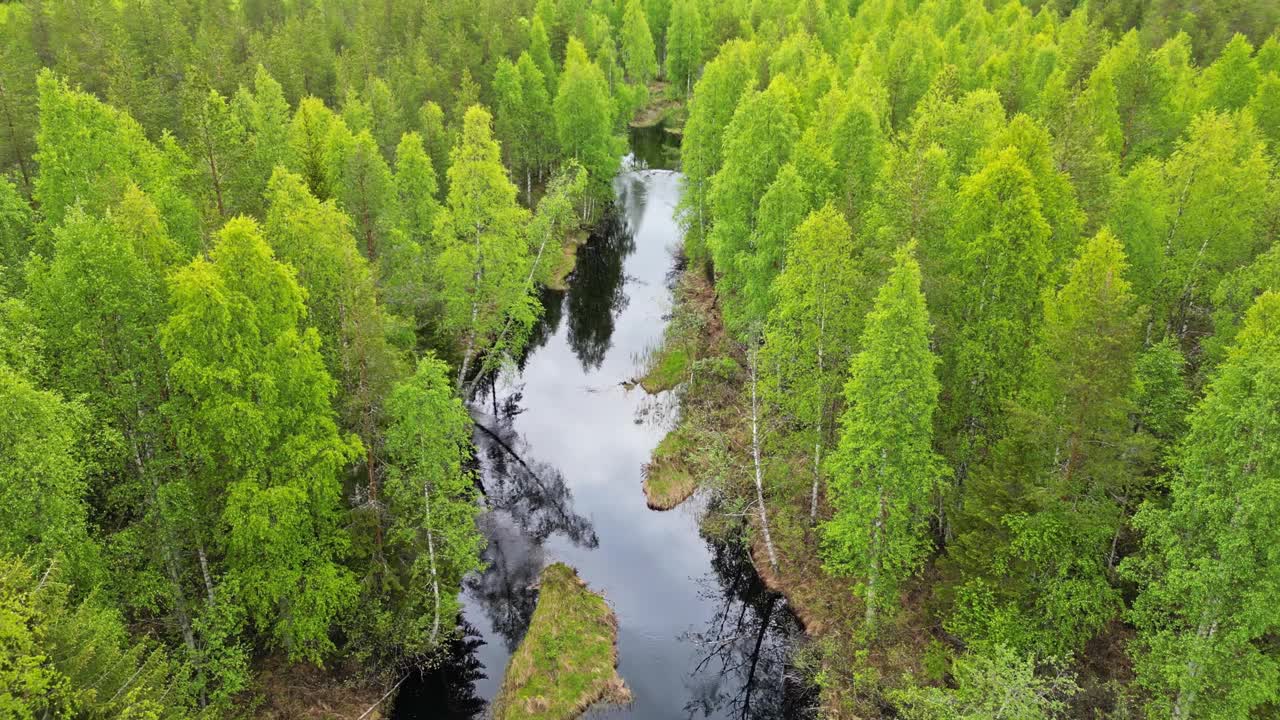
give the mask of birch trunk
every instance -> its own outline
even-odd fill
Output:
[[[778,563],[775,548],[773,544],[767,518],[767,514],[763,492],[763,477],[760,444],[757,381],[757,350],[753,348],[750,355],[751,393],[752,450],[753,456],[755,482],[760,521],[770,563],[773,569],[777,571]]]

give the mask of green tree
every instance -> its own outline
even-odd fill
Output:
[[[240,604],[268,641],[293,657],[320,661],[333,647],[329,630],[355,598],[356,586],[350,572],[338,562],[350,543],[342,528],[340,471],[361,449],[357,440],[340,437],[330,402],[336,386],[324,368],[318,332],[301,326],[305,313],[303,294],[290,267],[277,261],[252,220],[238,217],[221,230],[208,260],[200,257],[171,277],[172,313],[159,337],[169,364],[170,396],[164,407],[193,480],[202,516],[219,519],[219,542],[226,574],[218,589],[225,596],[218,602]]]
[[[38,78],[40,127],[37,136],[37,161],[41,169],[33,190],[46,228],[56,228],[77,203],[87,213],[100,213],[119,202],[124,192],[132,185],[140,187],[158,208],[171,236],[187,251],[194,252],[199,244],[199,219],[193,203],[183,190],[184,181],[183,162],[175,146],[167,144],[163,151],[150,144],[139,124],[127,115],[104,104],[88,93],[73,90],[46,70]]]
[[[299,286],[305,290],[308,322],[318,331],[327,372],[338,382],[337,408],[342,428],[358,435],[365,450],[366,507],[372,511],[377,545],[382,545],[379,491],[381,472],[378,461],[383,401],[400,372],[397,354],[386,339],[387,320],[376,298],[377,292],[369,262],[359,254],[350,219],[330,201],[321,204],[310,194],[301,176],[278,169],[268,185],[269,210],[264,227],[275,255],[295,269]]]
[[[442,199],[447,191],[447,174],[450,158],[450,141],[445,129],[443,111],[438,104],[428,100],[419,111],[419,122],[424,146],[440,181],[440,185],[437,191],[437,198]]]
[[[714,221],[708,243],[714,263],[730,288],[740,288],[744,284],[738,270],[752,262],[749,258],[754,252],[750,241],[757,227],[760,199],[774,181],[779,170],[787,161],[798,132],[797,123],[789,102],[793,86],[784,77],[775,81],[763,92],[751,92],[743,97],[724,135],[724,163],[711,181],[710,200]],[[748,330],[752,319],[743,312],[742,297],[730,297],[726,303],[726,319],[731,329],[739,333]]]
[[[187,669],[150,641],[134,643],[128,636],[125,622],[98,593],[73,601],[74,589],[57,563],[33,565],[27,560],[6,554],[0,557],[0,680],[0,711],[7,717],[28,720],[49,717],[112,717],[166,720],[191,717],[196,711]]]
[[[541,72],[545,80],[548,96],[553,97],[557,94],[558,78],[556,67],[551,55],[551,45],[548,37],[547,30],[541,17],[535,13],[531,22],[529,34],[530,39],[528,51],[532,60]]]
[[[421,134],[411,132],[403,135],[396,149],[395,160],[394,182],[400,216],[400,229],[409,240],[422,248],[428,257],[434,255],[432,234],[436,217],[439,212],[437,172],[423,142]]]
[[[182,114],[190,155],[197,159],[200,175],[205,182],[214,202],[214,225],[219,224],[240,209],[239,199],[246,183],[242,180],[245,169],[246,131],[224,97],[205,83],[195,80],[184,87],[182,94]]]
[[[344,143],[340,132],[331,133],[329,157],[336,166],[334,174],[334,196],[354,221],[356,233],[362,244],[365,256],[371,262],[378,260],[388,244],[397,241],[389,236],[394,232],[394,219],[398,209],[393,175],[370,132],[365,130],[356,134],[348,146]]]
[[[557,157],[557,136],[551,97],[546,90],[546,81],[541,70],[528,53],[522,53],[518,59],[516,66],[520,76],[525,126],[523,130],[524,145],[515,149],[521,165],[525,168],[526,184],[526,201],[530,203],[532,196],[532,181],[534,176],[542,180]]]
[[[65,561],[70,577],[89,586],[99,579],[101,569],[96,549],[89,539],[86,517],[87,468],[79,448],[89,416],[81,404],[65,401],[55,393],[39,390],[26,378],[6,365],[0,365],[0,473],[0,551],[9,554],[23,554],[28,561],[43,565],[56,560]]]
[[[6,179],[0,178],[0,293],[16,291],[22,284],[22,269],[28,255],[33,248],[33,212],[26,200],[20,195],[17,187]]]
[[[598,66],[589,60],[584,46],[575,38],[570,38],[554,104],[555,125],[562,158],[576,160],[588,171],[593,197],[603,197],[608,194],[619,163],[619,155],[612,132],[613,125],[612,106],[606,81]]]
[[[1140,634],[1131,648],[1139,683],[1151,693],[1151,714],[1182,719],[1196,717],[1246,717],[1280,700],[1280,657],[1268,639],[1280,629],[1280,611],[1271,591],[1280,581],[1273,551],[1280,543],[1274,518],[1279,511],[1280,448],[1273,441],[1280,429],[1280,295],[1269,291],[1254,302],[1236,342],[1189,419],[1190,432],[1174,456],[1167,503],[1149,500],[1133,521],[1144,534],[1145,553],[1125,563],[1130,576],[1143,586],[1131,614]]]
[[[319,98],[307,97],[300,102],[290,124],[285,162],[287,167],[305,178],[313,195],[322,200],[330,199],[334,192],[330,153],[330,133],[338,118]]]
[[[813,479],[810,508],[810,522],[816,521],[818,495],[823,475],[823,450],[830,442],[837,397],[855,347],[868,300],[861,293],[865,282],[856,263],[857,254],[850,229],[839,211],[829,204],[807,216],[794,230],[787,229],[786,266],[772,283],[771,294],[774,302],[765,327],[764,365],[770,376],[768,385],[773,402],[801,428],[796,434],[806,452],[811,448]],[[777,185],[795,174],[787,165],[780,174]],[[762,204],[775,202],[772,187]],[[805,204],[801,199],[797,204],[801,212]]]
[[[1008,434],[996,444],[990,461],[976,472],[966,496],[960,534],[951,555],[969,574],[952,627],[968,641],[992,641],[1056,656],[1078,650],[1116,611],[1120,600],[1108,581],[1117,561],[1116,544],[1124,528],[1127,510],[1141,495],[1132,460],[1138,449],[1133,434],[1130,404],[1141,321],[1128,281],[1123,250],[1115,236],[1105,229],[1083,246],[1069,270],[1066,284],[1056,293],[1047,293],[1032,371],[1011,406]]]
[[[1040,212],[1040,204],[1031,175],[1013,147],[1008,149],[963,183],[958,199],[960,216],[951,233],[945,264],[950,282],[942,303],[948,320],[944,328],[944,385],[950,394],[943,421],[949,440],[954,443],[953,460],[961,477],[1003,431],[1005,405],[1025,378],[1031,361],[1030,345],[1041,311],[1040,294],[1048,269],[1050,228]]]
[[[944,482],[945,466],[932,449],[933,419],[940,387],[933,371],[938,360],[929,347],[930,326],[918,268],[910,245],[897,252],[895,264],[866,319],[858,353],[851,361],[839,447],[828,462],[834,516],[824,527],[824,565],[832,571],[858,577],[868,627],[874,629],[879,609],[895,604],[900,583],[919,569],[930,549],[928,522],[932,498]]]
[[[716,57],[707,64],[688,103],[689,115],[685,125],[681,159],[684,176],[684,191],[681,201],[686,220],[685,254],[697,263],[706,261],[705,239],[712,217],[709,198],[712,177],[719,171],[723,161],[723,140],[738,103],[746,90],[754,89],[757,77],[756,45],[738,39],[722,46]]]
[[[499,147],[490,134],[491,115],[478,105],[466,113],[461,143],[454,149],[448,174],[449,188],[447,208],[438,216],[436,231],[440,249],[435,265],[442,287],[443,327],[461,338],[462,358],[456,385],[460,388],[467,379],[477,353],[511,353],[519,350],[504,345],[508,340],[498,337],[509,319],[521,327],[532,326],[538,306],[526,282],[530,260],[525,235],[529,215],[516,201],[516,188],[511,184],[501,163]]]
[[[697,0],[672,0],[669,26],[666,33],[665,44],[665,77],[687,95],[692,91],[694,82],[701,67],[707,41],[701,7]]]
[[[394,641],[407,656],[427,657],[451,636],[461,608],[457,593],[464,575],[481,567],[479,554],[485,542],[474,524],[480,508],[475,483],[470,470],[472,421],[448,379],[448,368],[442,361],[430,356],[420,360],[415,373],[397,386],[388,399],[389,425],[386,436],[388,513],[391,519],[388,541],[396,556],[404,559],[396,571],[401,594],[389,612],[389,627],[395,631]]]
[[[1062,669],[1060,663],[1052,663],[1043,673],[1034,655],[1020,655],[1008,646],[997,645],[965,653],[954,660],[951,670],[955,683],[955,688],[941,688],[929,686],[912,686],[891,692],[891,699],[907,720],[1047,720],[1064,716],[1070,706],[1069,702],[1080,690],[1074,678]]]
[[[653,38],[640,0],[627,0],[623,16],[621,47],[624,68],[629,79],[646,85],[657,75],[658,69]]]

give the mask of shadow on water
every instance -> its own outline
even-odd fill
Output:
[[[583,247],[568,292],[544,292],[544,315],[518,368],[490,378],[471,403],[478,474],[487,510],[478,521],[486,538],[485,569],[463,581],[463,634],[437,669],[406,680],[389,715],[397,720],[474,718],[497,693],[507,661],[526,633],[537,601],[534,585],[543,567],[554,559],[568,563],[613,605],[619,624],[619,670],[636,698],[628,708],[592,711],[591,716],[650,718],[758,719],[811,717],[814,701],[808,688],[788,674],[788,653],[801,629],[782,598],[764,589],[741,544],[709,540],[698,529],[699,501],[665,514],[647,510],[640,488],[641,470],[663,433],[674,398],[625,389],[622,382],[636,375],[638,359],[659,340],[670,305],[669,279],[680,232],[674,217],[680,176],[666,169],[674,154],[659,146],[669,136],[660,128],[633,131],[635,153],[614,183],[616,197],[610,213]]]

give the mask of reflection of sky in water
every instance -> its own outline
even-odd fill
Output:
[[[560,559],[576,568],[591,588],[607,597],[619,620],[619,669],[636,699],[631,708],[606,713],[641,718],[740,717],[749,702],[752,717],[778,717],[782,686],[782,649],[776,631],[793,620],[763,594],[740,553],[713,549],[698,535],[696,502],[666,513],[648,511],[641,488],[641,469],[673,419],[670,398],[623,387],[636,376],[644,354],[659,342],[671,300],[667,279],[680,233],[673,216],[679,195],[679,175],[669,171],[643,170],[622,173],[615,182],[618,216],[580,250],[578,270],[566,297],[551,293],[546,332],[517,377],[498,381],[496,419],[491,397],[478,397],[473,412],[493,432],[475,435],[492,512],[482,520],[489,540],[488,571],[467,581],[464,616],[486,642],[473,652],[487,676],[475,681],[475,692],[485,699],[495,696],[510,651],[521,639],[535,604],[530,586],[545,563]],[[397,717],[440,717],[413,711],[402,700]],[[748,698],[743,679],[752,671],[758,682]]]

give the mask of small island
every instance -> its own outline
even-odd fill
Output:
[[[501,689],[493,704],[495,720],[569,720],[580,715],[596,702],[623,704],[631,701],[630,692],[617,672],[617,622],[611,609],[601,596],[590,591],[573,569],[561,563],[554,563],[543,570],[540,580],[539,599],[526,636],[510,660]]]

